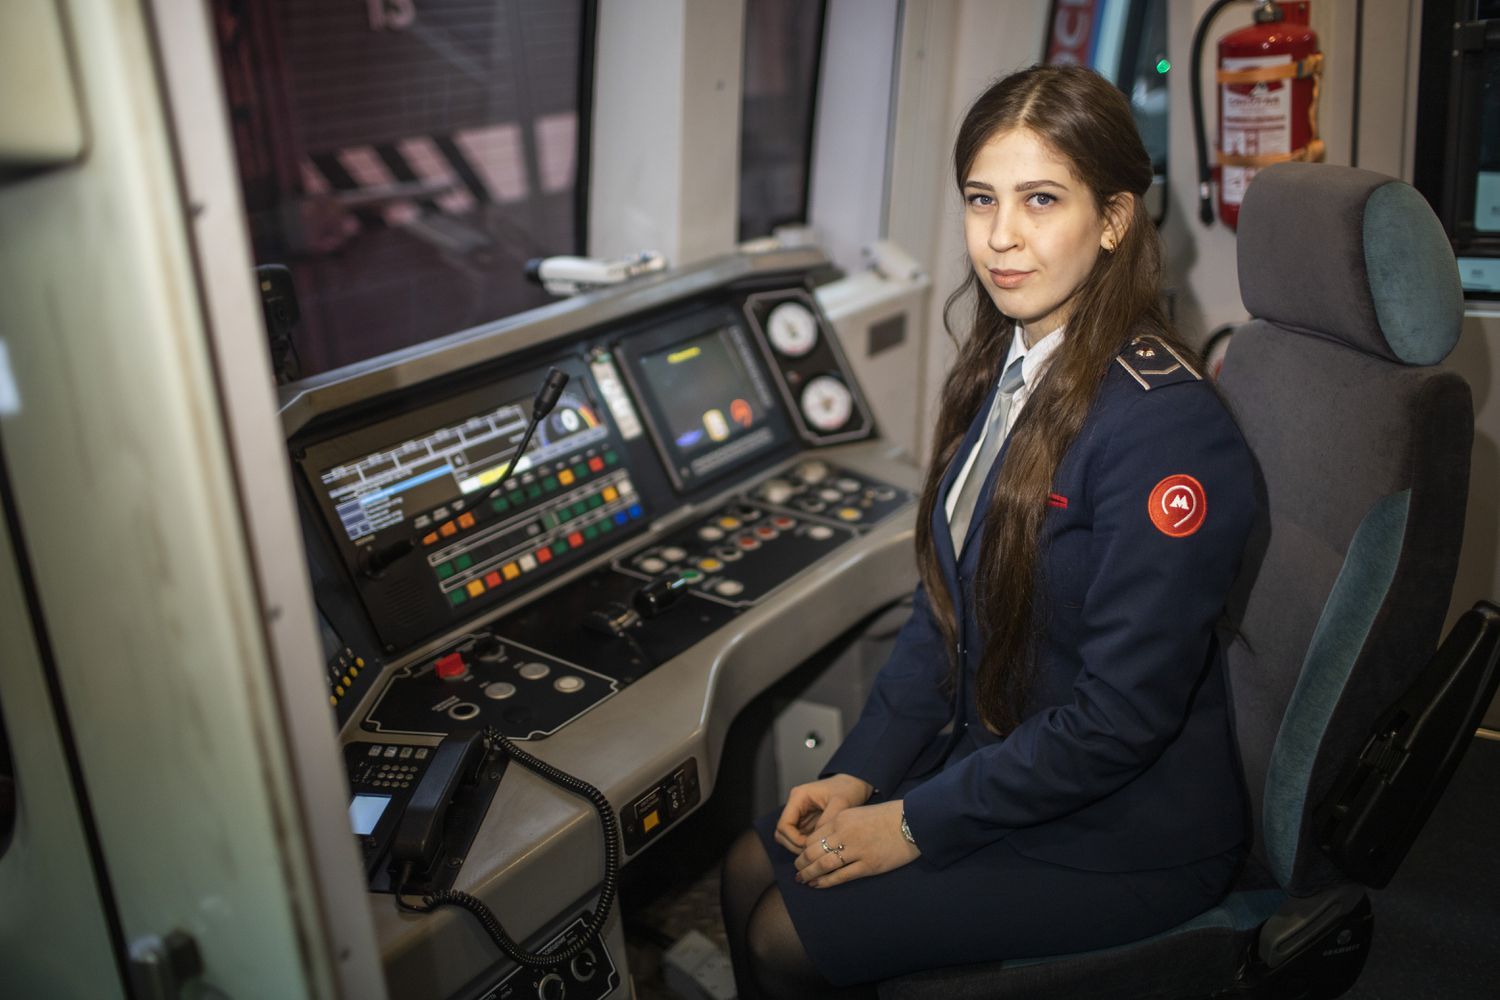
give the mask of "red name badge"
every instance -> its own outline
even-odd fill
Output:
[[[1180,538],[1192,535],[1201,527],[1206,515],[1206,497],[1202,485],[1193,477],[1183,474],[1174,474],[1163,479],[1153,489],[1148,500],[1148,512],[1152,522],[1158,530],[1170,537]]]

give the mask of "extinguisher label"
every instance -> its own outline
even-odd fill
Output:
[[[1288,79],[1248,84],[1221,85],[1222,101],[1220,123],[1222,152],[1231,155],[1255,155],[1291,152],[1292,86]],[[1221,196],[1224,203],[1238,205],[1242,202],[1246,188],[1256,172],[1255,168],[1223,166],[1221,180]],[[1221,68],[1228,71],[1240,70],[1287,64],[1293,60],[1290,54],[1223,59]]]

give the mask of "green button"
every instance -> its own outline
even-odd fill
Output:
[[[569,547],[565,540],[560,540],[553,544],[552,550],[555,555],[560,555],[568,551]]]
[[[571,509],[574,516],[580,516],[586,512],[588,508],[585,501],[576,502]]]
[[[607,464],[614,465],[618,463],[618,456],[616,452],[612,450],[610,450],[605,453],[604,458]]]
[[[555,512],[549,512],[544,514],[541,520],[542,524],[544,530],[554,528],[560,524],[560,519]]]
[[[470,568],[472,564],[472,558],[467,554],[462,554],[454,561],[454,565],[457,570],[464,570]]]
[[[599,533],[596,525],[589,525],[584,529],[583,533],[586,539],[595,539]]]
[[[567,508],[559,508],[556,512],[556,516],[558,519],[558,523],[564,522],[568,520],[573,516],[571,511]]]
[[[513,491],[508,494],[508,498],[511,504],[518,505],[522,503],[525,498],[520,491]]]
[[[442,563],[435,567],[436,576],[440,579],[446,579],[452,576],[454,572],[453,566],[448,563]]]
[[[492,509],[497,512],[505,512],[509,507],[509,503],[503,498],[496,498],[491,503]]]
[[[466,602],[468,598],[466,591],[462,589],[458,589],[449,594],[449,599],[454,606],[460,605]]]
[[[542,490],[539,484],[532,484],[526,488],[526,494],[528,498],[533,499],[539,498],[542,494]]]
[[[552,476],[548,476],[543,481],[543,486],[545,490],[549,492],[554,490],[559,486],[556,478]]]
[[[606,533],[611,532],[614,526],[612,520],[605,519],[598,524],[600,531]]]
[[[588,499],[588,504],[591,509],[600,507],[603,503],[602,496],[598,494],[595,494]]]
[[[695,569],[686,569],[681,571],[681,577],[690,583],[703,579],[703,574],[699,571]]]
[[[576,478],[584,478],[588,475],[588,471],[586,465],[582,464],[578,464],[573,467],[573,471]]]

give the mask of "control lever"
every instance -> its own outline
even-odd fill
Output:
[[[632,594],[632,607],[619,602],[610,602],[585,616],[585,626],[592,631],[617,638],[627,638],[629,631],[640,626],[646,620],[658,617],[676,604],[689,585],[687,578],[676,573],[669,573],[652,579]]]

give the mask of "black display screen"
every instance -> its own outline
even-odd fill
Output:
[[[729,468],[736,467],[786,439],[786,423],[765,378],[752,355],[743,329],[735,323],[715,324],[705,331],[701,323],[664,330],[649,345],[628,354],[629,369],[650,415],[653,434],[678,487],[684,489]]]

